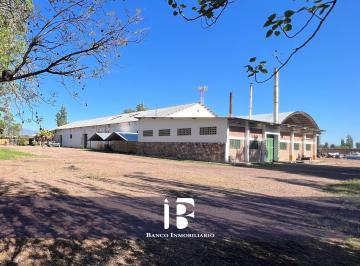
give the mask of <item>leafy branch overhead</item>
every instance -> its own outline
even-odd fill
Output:
[[[274,13],[268,17],[263,26],[266,30],[265,38],[284,36],[289,39],[294,39],[303,33],[305,35],[299,45],[292,50],[285,59],[281,60],[276,52],[275,57],[277,64],[277,69],[279,70],[286,66],[294,56],[297,53],[303,48],[315,37],[334,8],[338,0],[302,0],[303,4],[299,8],[286,10],[280,14]],[[189,6],[184,4],[180,1],[173,0],[169,0],[168,3],[174,10],[173,12],[174,16],[180,15],[187,21],[193,21],[201,18],[205,23],[207,27],[214,25],[227,7],[236,0],[231,1],[227,0],[197,0],[193,5]],[[248,64],[245,66],[248,77],[254,77],[257,82],[262,83],[268,81],[273,77],[274,73],[262,80],[257,79],[259,74],[270,74],[266,67],[268,61],[262,60],[258,61],[256,57],[251,57]],[[299,25],[294,25],[294,21],[305,21]],[[310,29],[308,34],[304,31],[309,28]]]
[[[116,62],[120,55],[120,49],[128,44],[141,42],[144,32],[138,25],[142,20],[139,9],[130,14],[126,9],[117,13],[110,9],[112,0],[49,0],[41,1],[41,6],[32,4],[32,0],[20,0],[6,1],[0,0],[0,37],[3,37],[0,45],[3,49],[0,53],[0,94],[12,95],[14,99],[20,99],[28,103],[36,99],[42,99],[43,94],[40,90],[40,79],[47,76],[55,76],[66,89],[82,86],[81,80],[91,77],[98,77],[106,71],[111,63]]]

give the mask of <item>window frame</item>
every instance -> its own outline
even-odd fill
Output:
[[[280,150],[288,150],[288,143],[286,142],[280,142]]]
[[[217,135],[217,126],[209,126],[205,127],[200,127],[199,130],[199,135],[203,136],[206,135]]]
[[[241,140],[239,139],[230,139],[229,144],[229,148],[232,149],[240,149],[241,147]],[[234,145],[234,143],[235,142],[239,145]],[[234,147],[235,146],[237,147]]]
[[[190,128],[177,128],[177,136],[191,136],[192,134],[192,129]],[[182,132],[184,133],[181,133]]]
[[[159,129],[158,132],[158,136],[162,136],[160,137],[165,136],[170,136],[171,134],[171,129]],[[167,132],[166,133],[166,134],[163,133]]]
[[[293,146],[294,151],[299,151],[300,149],[300,143],[294,143]]]
[[[153,130],[143,130],[142,135],[144,137],[153,137]],[[150,133],[151,131],[151,134],[145,134],[145,132]]]
[[[258,150],[259,148],[259,141],[257,140],[250,140],[249,145],[249,150]],[[255,145],[256,147],[256,148],[254,147]]]

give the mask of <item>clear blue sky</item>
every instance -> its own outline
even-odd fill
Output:
[[[131,10],[137,7],[143,10],[143,27],[149,28],[148,33],[143,43],[136,45],[130,45],[123,50],[121,60],[102,79],[86,81],[86,89],[81,95],[82,100],[88,102],[86,107],[73,100],[61,85],[50,80],[42,84],[44,90],[57,89],[59,94],[56,106],[51,106],[44,104],[39,107],[39,114],[44,117],[43,127],[48,128],[55,128],[55,114],[63,103],[67,107],[70,121],[92,118],[120,113],[123,109],[134,106],[140,102],[151,108],[194,102],[199,101],[197,86],[204,84],[209,88],[204,102],[219,115],[226,115],[228,111],[228,91],[234,91],[234,113],[239,115],[248,113],[248,87],[250,82],[243,67],[251,56],[269,59],[274,50],[278,49],[282,54],[286,54],[295,44],[285,39],[265,40],[265,31],[262,26],[267,16],[274,11],[283,11],[291,1],[267,1],[239,0],[225,12],[217,24],[209,29],[202,29],[200,21],[188,23],[177,17],[173,17],[171,9],[167,5],[167,1],[129,0],[124,3]],[[280,74],[280,111],[302,110],[312,115],[321,127],[326,130],[322,138],[323,142],[337,143],[350,132],[355,141],[360,141],[360,77],[358,67],[360,60],[360,37],[359,32],[360,18],[358,14],[360,0],[339,1],[338,5],[322,30],[309,46],[302,50]],[[254,113],[268,113],[272,111],[272,81],[262,85],[254,84]],[[25,128],[36,129],[36,125],[26,123]]]

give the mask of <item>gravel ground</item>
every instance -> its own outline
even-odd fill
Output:
[[[88,256],[92,264],[106,259],[107,264],[141,264],[139,260],[152,245],[144,245],[146,233],[169,233],[163,227],[163,200],[168,197],[173,213],[175,199],[179,197],[192,197],[195,201],[195,219],[189,218],[189,227],[181,232],[198,233],[214,233],[217,239],[253,240],[270,241],[289,239],[313,239],[337,243],[360,236],[360,213],[358,201],[327,193],[322,189],[327,185],[355,178],[360,178],[360,161],[348,161],[331,159],[311,164],[289,164],[258,167],[236,167],[223,164],[172,160],[62,148],[16,147],[15,149],[32,153],[34,157],[14,160],[0,161],[0,253],[0,261],[27,262],[35,249],[38,263],[57,258],[66,265],[86,260]],[[90,251],[80,258],[72,253],[75,249]],[[170,232],[180,232],[174,227],[175,219],[172,214]],[[109,241],[118,241],[122,243],[116,243],[117,251],[109,248]],[[97,248],[93,251],[87,246],[95,243]],[[74,258],[69,263],[66,258]]]

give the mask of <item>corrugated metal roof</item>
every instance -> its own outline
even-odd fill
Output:
[[[90,137],[89,140],[90,141],[103,141],[112,134],[110,133],[96,133]]]
[[[316,122],[308,113],[301,111],[294,111],[292,112],[285,112],[279,113],[279,124],[283,124],[296,125],[305,127],[309,127],[317,129],[320,129]],[[252,115],[252,120],[256,121],[269,123],[273,123],[273,115],[274,114],[270,113],[268,114],[264,114]],[[239,118],[245,119],[248,119],[248,116],[242,116],[237,118]]]
[[[259,121],[262,122],[273,123],[273,113],[268,113],[266,114],[260,114],[252,115],[252,119],[251,120]],[[280,112],[279,115],[279,124],[280,124],[289,116],[296,112]],[[239,116],[238,118],[248,119],[248,116]]]
[[[112,132],[106,139],[106,141],[120,140],[129,141],[138,141],[138,133],[120,132]]]
[[[162,108],[155,109],[151,110],[134,112],[130,113],[125,113],[117,115],[110,116],[97,118],[93,119],[78,121],[74,122],[61,126],[55,129],[64,129],[84,127],[102,125],[115,124],[125,122],[131,122],[138,121],[138,118],[145,117],[168,117],[173,114],[198,104],[199,103],[190,103],[192,104],[187,104]]]

